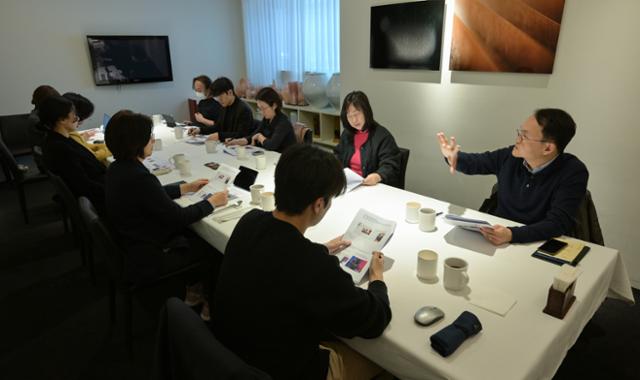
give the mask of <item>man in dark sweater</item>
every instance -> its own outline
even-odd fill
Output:
[[[208,140],[218,140],[223,142],[229,139],[234,139],[250,135],[253,130],[253,114],[250,107],[236,96],[233,84],[227,77],[219,77],[211,84],[210,91],[210,95],[214,97],[220,104],[223,108],[218,119],[213,126],[203,126],[200,128],[194,128],[190,130],[190,134],[196,134],[200,133],[210,135]]]
[[[275,172],[275,193],[277,208],[273,213],[254,210],[244,216],[234,230],[227,246],[217,284],[212,315],[215,334],[221,342],[248,363],[270,374],[275,379],[326,379],[328,373],[350,379],[371,378],[382,370],[340,342],[320,343],[328,332],[342,337],[355,337],[374,338],[383,333],[391,318],[387,289],[383,279],[383,254],[374,252],[369,274],[369,285],[367,290],[355,286],[350,276],[341,269],[334,254],[350,244],[339,237],[323,245],[312,242],[303,236],[306,229],[320,222],[331,205],[332,198],[343,191],[346,182],[340,163],[329,153],[310,146],[296,145],[291,147],[282,155]]]
[[[569,233],[574,226],[578,208],[586,193],[589,173],[585,165],[575,156],[563,151],[575,134],[576,125],[570,115],[559,109],[540,109],[527,119],[521,127],[517,129],[516,145],[490,152],[472,154],[459,152],[460,146],[456,144],[455,136],[449,142],[442,132],[438,133],[441,151],[449,165],[452,175],[456,170],[468,174],[495,174],[498,180],[498,204],[495,215],[525,224],[521,227],[505,227],[500,225],[484,228],[480,231],[485,238],[495,245],[507,243],[524,243],[543,240]]]

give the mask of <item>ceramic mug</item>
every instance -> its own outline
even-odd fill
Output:
[[[271,211],[275,210],[275,200],[274,193],[272,192],[263,192],[261,195],[261,206],[264,211]]]
[[[205,140],[205,148],[207,153],[216,153],[217,151],[217,146],[218,142],[214,140]]]
[[[429,250],[419,250],[417,257],[417,269],[416,273],[418,277],[424,280],[433,280],[437,279],[437,269],[438,255],[435,251]]]
[[[444,288],[451,290],[462,290],[467,285],[469,281],[468,270],[468,263],[464,260],[459,258],[453,257],[449,257],[444,262]]]
[[[260,205],[261,203],[261,195],[264,189],[264,185],[259,184],[255,184],[250,186],[251,200],[252,198],[251,203],[256,205]]]
[[[421,231],[428,232],[435,230],[435,224],[436,210],[429,208],[421,208],[419,211],[419,227]]]
[[[174,134],[176,139],[182,139],[184,135],[184,128],[179,126],[176,126],[172,129],[174,129]]]
[[[414,224],[419,222],[419,211],[421,207],[420,203],[416,202],[407,202],[406,205],[406,213],[405,220],[409,223],[410,223]]]

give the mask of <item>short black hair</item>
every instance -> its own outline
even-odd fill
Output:
[[[349,123],[347,115],[349,106],[353,105],[353,107],[362,112],[365,118],[365,122],[363,130],[367,130],[375,128],[373,113],[369,100],[365,93],[361,91],[353,91],[344,98],[341,111],[341,119],[345,132],[347,132],[350,140],[357,131]]]
[[[230,90],[233,91],[234,97],[235,95],[234,86],[232,81],[225,77],[219,77],[213,81],[210,87],[210,96],[216,97]]]
[[[560,109],[546,108],[548,109],[540,109],[536,110],[534,115],[537,122],[542,128],[542,131],[544,139],[555,143],[559,153],[562,153],[576,133],[576,124],[572,117],[565,111]]]
[[[74,104],[68,99],[59,95],[52,95],[43,100],[38,109],[38,113],[42,126],[49,130],[52,130],[60,120],[66,119],[71,112],[75,110]]]
[[[281,156],[275,170],[275,202],[278,210],[291,215],[299,215],[318,198],[323,197],[327,205],[333,197],[343,194],[346,184],[346,178],[341,164],[334,155],[311,145],[295,145],[288,148]]]
[[[282,99],[278,93],[274,89],[270,87],[262,87],[257,93],[255,97],[256,101],[261,101],[266,103],[270,106],[276,105],[277,107],[276,111],[281,113],[283,104]]]
[[[59,92],[56,89],[49,85],[41,85],[36,88],[33,93],[31,102],[37,110],[45,99],[51,96],[60,96]]]
[[[205,88],[205,96],[210,90],[210,89],[212,82],[211,78],[205,75],[201,75],[194,77],[192,81],[192,89],[196,90],[195,89],[195,82],[197,81],[202,83]]]
[[[140,157],[144,157],[144,148],[150,140],[153,128],[153,123],[150,117],[146,115],[135,113],[129,110],[121,110],[111,117],[106,127],[105,140],[107,147],[112,153],[116,160],[134,160]]]
[[[87,119],[93,114],[94,110],[94,104],[90,100],[83,96],[76,93],[68,92],[62,95],[62,96],[68,99],[73,102],[76,112],[76,113],[79,118],[79,122]]]

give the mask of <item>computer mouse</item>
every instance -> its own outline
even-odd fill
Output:
[[[414,316],[415,322],[419,324],[424,326],[428,326],[434,323],[443,318],[445,315],[443,311],[437,307],[433,306],[423,306],[417,310]]]

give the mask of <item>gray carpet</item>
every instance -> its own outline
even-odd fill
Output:
[[[106,290],[106,272],[100,258],[96,258],[97,286],[92,287],[87,268],[81,266],[80,254],[74,246],[72,235],[65,232],[56,205],[51,201],[52,187],[46,182],[28,186],[27,195],[31,224],[24,224],[18,205],[16,192],[4,183],[0,185],[0,251],[0,378],[8,380],[21,379],[148,379],[152,369],[155,340],[156,316],[166,296],[181,294],[180,287],[173,284],[160,289],[152,289],[134,300],[134,353],[132,359],[126,354],[120,312],[116,326],[110,326]],[[640,351],[640,310],[638,306],[631,307],[618,301],[607,300],[586,328],[575,346],[571,349],[554,379],[639,379],[640,363],[635,360],[635,353]]]

